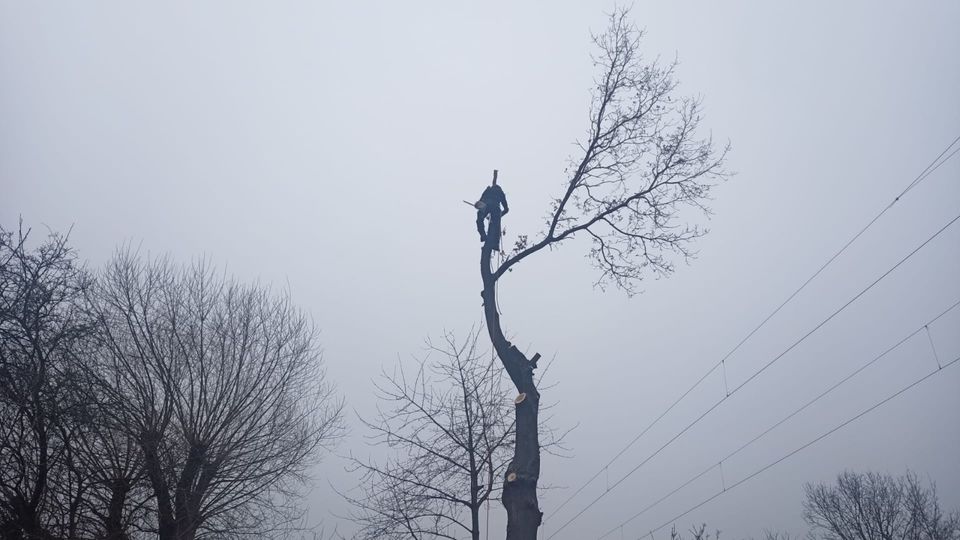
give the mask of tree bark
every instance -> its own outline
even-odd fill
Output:
[[[129,492],[131,488],[130,482],[124,478],[118,478],[111,481],[111,497],[109,503],[104,535],[107,540],[128,540],[128,536],[125,529],[123,520],[124,514],[124,506]]]
[[[480,513],[480,506],[471,506],[471,536],[472,540],[480,540],[480,521],[479,517]]]
[[[481,472],[478,468],[475,455],[476,448],[473,436],[472,426],[469,426],[468,435],[468,446],[470,449],[469,459],[470,475],[470,500],[471,522],[471,536],[472,540],[480,540],[480,535],[479,514],[481,505],[478,500],[479,489],[479,484],[478,479]],[[469,408],[465,403],[465,412],[469,413]]]
[[[516,441],[513,458],[505,472],[502,502],[508,515],[506,540],[536,540],[537,531],[542,520],[542,513],[539,509],[537,497],[537,486],[540,470],[540,452],[538,432],[539,393],[536,388],[533,376],[533,364],[514,346],[505,338],[500,321],[496,301],[496,278],[490,268],[493,246],[498,244],[501,228],[499,212],[492,212],[487,237],[481,251],[481,274],[483,285],[482,295],[487,329],[493,346],[505,369],[519,392],[525,394],[525,398],[515,405],[516,423]]]
[[[144,454],[144,464],[146,473],[153,489],[157,507],[157,536],[159,540],[178,540],[173,505],[163,472],[159,454],[159,447],[160,435],[154,431],[148,430],[141,434],[140,444]]]

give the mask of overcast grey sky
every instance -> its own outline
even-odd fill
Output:
[[[351,408],[363,414],[373,409],[371,380],[381,368],[420,352],[423,338],[448,329],[464,333],[481,318],[473,212],[459,201],[476,197],[496,167],[512,209],[505,221],[508,237],[538,231],[549,201],[558,191],[573,142],[585,132],[592,72],[589,32],[601,30],[612,2],[49,2],[0,2],[0,222],[72,231],[72,243],[93,268],[126,241],[185,262],[205,254],[238,276],[286,287],[319,324],[328,369]],[[632,17],[647,30],[646,55],[680,59],[681,92],[704,96],[705,127],[734,146],[728,164],[738,175],[715,191],[710,234],[697,243],[699,258],[667,280],[648,280],[637,298],[596,290],[583,241],[529,259],[499,284],[504,326],[521,346],[557,358],[548,376],[557,427],[580,426],[568,437],[573,459],[544,458],[541,482],[553,486],[540,503],[548,515],[895,197],[960,131],[960,2],[635,2]],[[559,539],[595,538],[712,463],[960,299],[960,224],[954,225],[558,534]],[[704,521],[730,539],[760,534],[765,527],[801,534],[802,483],[829,480],[844,468],[930,475],[948,507],[960,507],[960,367],[953,366],[849,426],[678,521],[680,528]],[[953,158],[908,194],[800,295],[726,362],[729,386],[740,384],[960,212],[960,157]],[[715,471],[623,528],[624,538],[635,538],[937,367],[924,333],[735,458]],[[723,395],[723,380],[713,376],[608,469],[611,484]],[[342,459],[329,455],[317,469],[317,486],[310,495],[311,517],[350,533],[352,526],[333,515],[347,510],[331,488],[351,488]],[[960,356],[959,309],[929,327],[942,362]],[[546,537],[606,488],[606,473],[545,523]],[[355,426],[337,452],[365,453],[362,432]]]

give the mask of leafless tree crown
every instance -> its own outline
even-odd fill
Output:
[[[829,540],[960,540],[960,512],[944,513],[940,507],[934,484],[924,486],[915,474],[909,472],[904,476],[896,478],[875,472],[857,473],[850,471],[839,474],[836,485],[806,484],[805,489],[804,518],[812,528],[814,536]]]
[[[496,272],[497,278],[525,257],[581,233],[593,240],[589,255],[601,273],[597,285],[613,284],[631,294],[646,272],[666,275],[674,269],[672,256],[691,257],[689,242],[705,233],[699,226],[681,223],[679,213],[686,206],[708,213],[707,202],[712,185],[727,176],[722,165],[729,146],[717,151],[711,138],[698,135],[702,106],[698,98],[678,97],[674,73],[678,62],[647,61],[640,52],[643,33],[629,21],[629,10],[621,9],[611,15],[607,31],[592,38],[598,50],[593,62],[600,73],[594,83],[586,137],[578,142],[579,156],[571,160],[561,194],[553,199],[540,240],[530,243],[525,235],[518,240],[512,254]]]
[[[382,461],[353,459],[354,468],[361,473],[360,495],[346,497],[357,509],[352,519],[363,527],[357,537],[364,539],[399,539],[480,537],[480,507],[496,495],[501,472],[508,462],[513,443],[514,427],[511,419],[512,403],[505,387],[503,375],[492,356],[482,354],[477,348],[478,332],[473,332],[461,343],[449,332],[440,345],[428,340],[428,355],[411,375],[401,364],[390,374],[385,373],[376,386],[379,400],[377,417],[364,423],[371,432],[372,443],[389,449],[389,456]]]
[[[121,251],[97,277],[80,267],[64,235],[52,234],[35,248],[30,248],[29,231],[8,232],[0,227],[0,540],[71,538],[121,540],[146,537],[173,539],[287,536],[298,518],[297,494],[319,449],[335,440],[340,431],[341,408],[324,376],[312,322],[284,296],[220,277],[204,262],[185,269],[163,261],[146,262],[130,251]]]
[[[95,370],[111,421],[138,444],[156,508],[159,538],[192,538],[199,534],[236,535],[265,535],[295,520],[294,496],[319,448],[332,441],[340,430],[341,409],[324,379],[312,322],[285,297],[258,286],[247,286],[220,277],[204,262],[183,269],[165,261],[144,262],[130,251],[122,251],[107,265],[90,300],[102,329],[103,349]]]
[[[15,232],[0,228],[0,538],[39,538],[49,535],[74,538],[103,532],[102,524],[84,503],[101,493],[100,486],[87,474],[82,457],[82,444],[87,432],[84,416],[84,402],[77,384],[77,359],[87,346],[92,327],[81,306],[84,292],[89,285],[89,276],[77,262],[75,253],[67,246],[67,236],[52,233],[33,248],[30,231],[21,227]]]

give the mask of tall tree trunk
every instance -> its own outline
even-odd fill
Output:
[[[505,472],[502,502],[508,515],[506,540],[535,540],[542,517],[537,498],[537,486],[540,470],[540,453],[538,430],[539,395],[533,377],[533,364],[514,346],[505,338],[500,322],[496,301],[496,281],[490,268],[493,245],[499,245],[500,226],[500,212],[493,212],[491,216],[487,239],[481,250],[481,274],[483,285],[482,294],[486,324],[491,341],[504,367],[518,391],[524,398],[515,405],[516,423],[516,441],[513,458]]]
[[[124,505],[130,489],[130,482],[124,478],[118,478],[111,481],[111,496],[108,508],[108,513],[104,524],[106,540],[127,540],[128,538],[124,525]]]
[[[173,505],[160,460],[159,451],[160,433],[148,429],[141,434],[140,444],[144,454],[144,466],[156,500],[158,525],[157,536],[159,540],[178,540],[177,527],[174,514]]]
[[[195,537],[198,524],[197,505],[193,504],[198,500],[198,479],[205,465],[206,447],[196,444],[191,444],[186,461],[180,473],[180,477],[175,487],[174,502],[174,508],[178,540],[191,540]]]
[[[45,531],[41,523],[40,517],[39,508],[30,505],[21,497],[17,495],[14,498],[13,508],[17,516],[18,525],[14,528],[11,538],[22,538],[26,540],[44,540],[52,537]]]
[[[468,426],[468,447],[470,448],[469,457],[470,479],[470,500],[471,522],[471,536],[472,540],[479,540],[480,536],[479,514],[481,505],[478,499],[479,491],[479,476],[481,472],[478,468],[476,461],[476,448],[473,437],[473,426]],[[469,407],[465,401],[465,411],[469,416]]]
[[[475,505],[471,507],[471,536],[472,540],[480,540],[480,505]]]

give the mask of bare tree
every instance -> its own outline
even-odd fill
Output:
[[[75,500],[88,525],[92,527],[90,537],[107,540],[129,540],[142,532],[156,530],[155,510],[152,493],[148,484],[143,466],[143,454],[136,440],[125,426],[116,424],[116,418],[112,413],[107,393],[102,391],[100,381],[111,374],[90,372],[103,364],[97,361],[107,352],[99,345],[84,352],[83,370],[76,374],[77,402],[82,404],[80,410],[83,420],[81,427],[73,435],[75,454],[71,467],[75,475],[88,481],[83,496]]]
[[[203,262],[184,269],[164,261],[144,262],[128,251],[119,253],[102,273],[90,302],[102,329],[103,352],[91,372],[96,375],[103,410],[111,425],[124,430],[116,445],[135,441],[151,491],[157,536],[162,540],[190,540],[200,535],[216,537],[263,536],[283,530],[297,519],[296,494],[320,448],[332,442],[340,431],[341,409],[324,378],[312,322],[284,296],[277,297],[261,286],[247,286],[219,277]]]
[[[714,530],[712,537],[707,530],[707,524],[703,523],[698,526],[694,526],[689,529],[690,540],[720,540],[721,534],[720,529]],[[790,540],[793,538],[789,533],[770,530],[764,530],[762,538],[765,540]],[[671,540],[684,540],[684,538],[678,531],[675,525],[673,525],[669,534]]]
[[[74,444],[74,435],[82,426],[77,414],[78,404],[72,383],[77,352],[91,333],[90,321],[84,315],[80,301],[90,281],[67,243],[67,236],[53,233],[35,249],[28,248],[29,234],[22,226],[15,234],[0,228],[0,538],[25,538],[78,537],[82,526],[79,503],[89,482],[74,469],[77,448]]]
[[[707,531],[706,524],[703,523],[698,526],[694,526],[689,529],[690,539],[693,540],[711,540],[711,534]],[[684,540],[683,536],[678,531],[675,524],[673,525],[669,534],[671,540]],[[720,531],[716,530],[712,536],[713,540],[719,540],[720,536]]]
[[[358,509],[352,519],[360,525],[359,539],[385,539],[458,538],[465,533],[475,540],[480,538],[482,505],[496,495],[497,481],[509,458],[514,432],[510,415],[509,398],[502,373],[492,356],[486,357],[477,349],[478,330],[461,344],[448,332],[439,346],[428,341],[428,354],[410,377],[401,364],[390,374],[385,373],[376,385],[380,402],[377,417],[371,421],[361,420],[372,432],[373,443],[390,449],[390,456],[383,462],[353,458],[354,470],[361,472],[360,495],[345,497]]]
[[[129,538],[135,529],[134,521],[145,518],[142,508],[145,502],[135,449],[104,445],[105,437],[115,437],[97,411],[98,398],[85,383],[84,363],[97,351],[95,322],[85,307],[84,295],[91,285],[90,276],[77,265],[75,252],[67,245],[67,236],[53,233],[36,249],[28,249],[30,233],[21,227],[16,234],[0,230],[0,373],[0,516],[0,538]]]
[[[768,530],[764,530],[763,537],[762,535],[763,540],[793,540],[795,537],[790,534],[791,533],[780,531],[766,529]]]
[[[507,340],[502,329],[496,295],[496,282],[523,260],[548,248],[554,248],[578,235],[593,242],[589,255],[600,272],[599,287],[612,284],[632,295],[638,282],[648,273],[665,276],[673,271],[673,258],[688,259],[692,254],[688,244],[705,232],[697,226],[679,223],[681,209],[690,208],[705,213],[710,187],[727,175],[721,167],[728,148],[716,152],[710,139],[697,135],[701,116],[699,100],[676,96],[675,64],[644,60],[640,52],[641,33],[629,20],[629,10],[619,10],[611,15],[606,32],[593,38],[599,51],[593,60],[600,74],[595,82],[586,138],[579,142],[580,156],[571,160],[560,194],[554,198],[538,240],[519,235],[513,252],[496,268],[491,267],[492,252],[499,246],[500,213],[491,213],[489,231],[481,252],[482,297],[488,334],[504,367],[522,397],[516,405],[516,444],[513,459],[507,468],[502,499],[508,515],[507,540],[534,540],[542,518],[537,499],[537,487],[540,474],[540,445],[537,432],[540,397],[532,372],[540,355],[529,359]]]
[[[859,473],[846,471],[839,475],[836,486],[805,484],[804,518],[820,538],[830,540],[960,540],[960,512],[955,511],[945,516],[939,505],[935,485],[931,482],[929,487],[922,485],[917,476],[910,472],[898,478],[873,472]]]
[[[691,527],[688,531],[690,540],[720,540],[721,532],[719,529],[715,529],[712,534],[708,531],[706,523],[701,523],[700,525]],[[790,540],[793,538],[789,533],[770,530],[764,530],[762,540]],[[669,533],[670,540],[684,540],[684,536],[678,531],[676,525],[673,525]],[[649,537],[653,538],[652,533]]]

